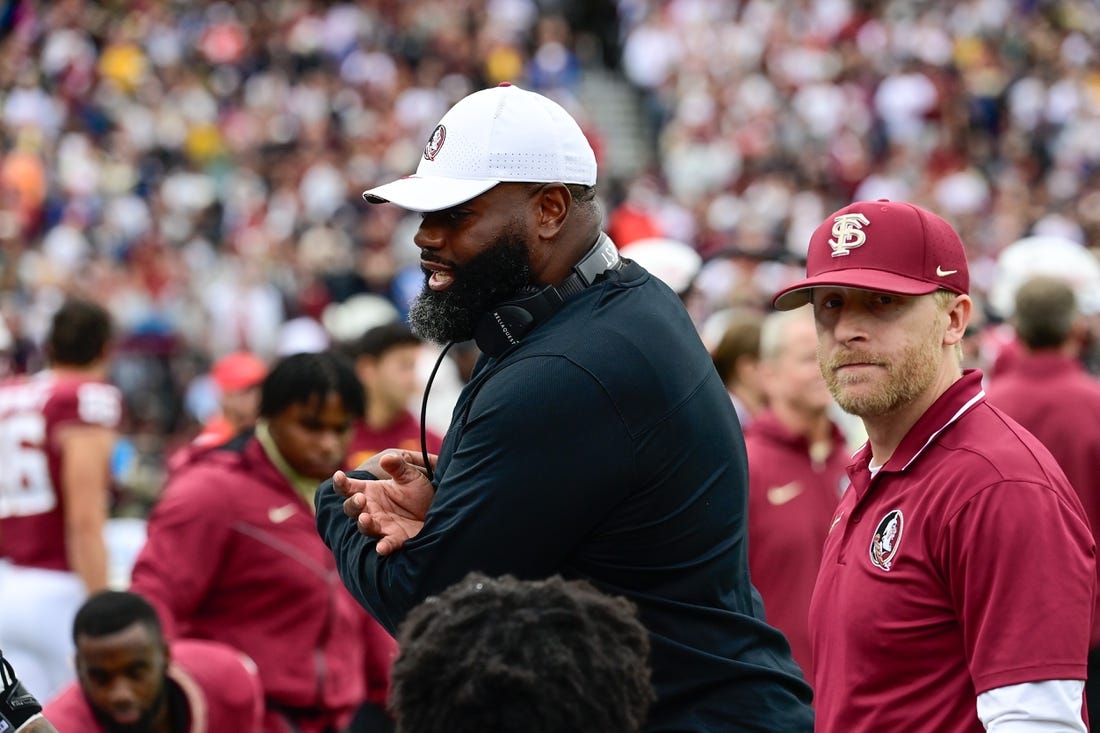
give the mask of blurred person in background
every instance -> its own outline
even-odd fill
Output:
[[[87,595],[108,586],[108,560],[104,531],[110,505],[111,459],[122,414],[122,394],[106,380],[113,329],[112,318],[102,306],[88,300],[69,298],[54,313],[44,347],[48,368],[34,375],[15,377],[0,383],[0,513],[0,597],[5,599],[0,619],[0,645],[29,688],[46,700],[73,679],[70,633],[73,616]]]
[[[1014,324],[1016,299],[1021,286],[1026,282],[1038,277],[1054,277],[1066,283],[1073,289],[1075,315],[1073,319],[1071,345],[1077,351],[1076,356],[1091,373],[1096,374],[1094,359],[1100,331],[1096,330],[1097,319],[1100,314],[1100,259],[1096,250],[1063,236],[1032,235],[1013,242],[999,252],[992,272],[987,304],[991,314],[1000,322],[982,332],[984,355],[992,367],[985,373],[991,382],[1011,370],[1016,359],[1025,348]]]
[[[760,333],[763,315],[753,310],[739,309],[730,316],[717,344],[712,349],[711,356],[713,363],[728,391],[738,418],[743,428],[749,426],[756,415],[766,408],[767,396],[764,390],[760,373]]]
[[[229,733],[259,733],[264,709],[263,691],[255,664],[237,650],[220,643],[201,640],[178,640],[170,645],[165,639],[155,609],[139,594],[121,591],[104,591],[91,596],[77,613],[72,631],[78,680],[44,706],[44,715],[63,733]]]
[[[1095,537],[1100,535],[1100,435],[1100,382],[1085,371],[1080,358],[1088,327],[1077,305],[1073,286],[1062,277],[1040,276],[1026,281],[1016,290],[1013,323],[1020,348],[1010,369],[990,380],[986,398],[1037,437],[1052,454],[1076,491],[1084,507]],[[1100,723],[1100,613],[1096,613],[1093,620],[1086,695],[1090,720]],[[1099,596],[1096,610],[1100,612]]]
[[[196,638],[224,642],[246,653],[258,666],[266,698],[265,733],[333,733],[346,727],[365,700],[381,706],[385,699],[394,644],[341,585],[333,558],[316,532],[309,496],[317,484],[344,464],[354,423],[365,411],[363,390],[347,357],[330,352],[289,355],[275,363],[260,386],[259,418],[254,430],[242,433],[225,445],[192,454],[187,464],[175,467],[148,522],[148,538],[133,568],[131,589],[145,596],[157,609],[169,639]]]
[[[767,621],[785,633],[793,654],[808,679],[813,679],[812,655],[807,618],[822,551],[833,513],[848,482],[846,467],[850,460],[845,436],[828,415],[832,399],[818,366],[815,325],[809,309],[771,313],[763,319],[760,337],[760,378],[769,406],[756,416],[745,432],[749,471],[749,551],[750,577],[763,598]]]
[[[423,342],[404,322],[394,322],[370,328],[347,349],[354,360],[355,370],[366,393],[366,415],[356,422],[346,462],[346,468],[354,468],[375,454],[388,448],[421,451],[420,419],[409,410],[410,403],[423,392],[417,370],[417,362]],[[443,440],[429,427],[425,433],[427,452],[437,455]]]
[[[266,362],[250,352],[235,352],[219,358],[211,368],[210,375],[218,395],[218,412],[209,418],[193,442],[195,446],[214,446],[226,443],[241,432],[252,428],[258,416],[260,393],[260,385],[268,370]]]

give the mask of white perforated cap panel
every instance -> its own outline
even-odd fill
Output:
[[[556,182],[591,185],[596,183],[597,169],[594,152],[576,121],[559,104],[544,96],[508,84],[473,93],[459,101],[444,116],[428,141],[415,175],[368,191],[365,195],[371,201],[389,201],[413,210],[430,211],[455,205],[481,193],[499,182]]]

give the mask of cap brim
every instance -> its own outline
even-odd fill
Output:
[[[420,212],[429,212],[447,209],[465,202],[485,192],[499,183],[499,180],[465,179],[432,176],[426,177],[411,175],[363,192],[364,199],[370,203],[392,203],[408,210]]]
[[[876,270],[864,269],[851,269],[824,273],[795,283],[780,291],[772,300],[772,306],[781,311],[794,309],[811,302],[813,288],[829,286],[850,288],[905,295],[922,295],[936,291],[940,286],[934,283]]]

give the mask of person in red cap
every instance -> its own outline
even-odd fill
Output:
[[[1095,547],[1081,503],[1055,460],[1037,439],[985,400],[980,370],[962,370],[960,343],[972,312],[967,261],[959,236],[944,219],[910,204],[880,200],[855,203],[830,215],[810,236],[806,278],[780,291],[772,302],[780,311],[811,304],[817,325],[819,366],[839,406],[862,419],[869,438],[847,467],[851,483],[831,521],[809,613],[814,668],[816,733],[858,733],[889,730],[923,733],[1085,731],[1083,690],[1096,589]]]
[[[211,377],[219,392],[219,412],[209,419],[193,442],[197,446],[214,446],[224,444],[244,430],[253,426],[257,418],[260,395],[259,386],[267,374],[268,366],[263,360],[249,352],[234,352],[219,359],[211,368]]]

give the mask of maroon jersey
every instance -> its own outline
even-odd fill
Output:
[[[168,668],[168,684],[176,688],[186,704],[189,723],[186,733],[256,733],[260,728],[263,711],[263,694],[259,676],[253,663],[231,647],[216,642],[193,640],[180,640],[171,645],[171,663]],[[73,683],[45,706],[43,713],[60,733],[94,733],[107,731],[97,720],[78,683]]]
[[[346,468],[353,469],[377,453],[390,448],[396,448],[414,451],[421,451],[420,427],[416,418],[411,413],[405,412],[402,417],[387,429],[380,431],[372,430],[364,420],[357,421],[349,447]],[[426,434],[427,451],[432,454],[439,454],[442,442],[438,435],[429,429]]]
[[[845,469],[850,460],[845,440],[839,429],[833,426],[829,454],[819,461],[812,460],[807,439],[786,429],[770,410],[756,417],[744,433],[749,464],[749,559],[751,580],[763,599],[768,623],[782,631],[789,641],[793,656],[808,679],[812,679],[811,653],[807,620],[810,600],[820,563],[822,547],[834,512],[849,480]]]
[[[1000,687],[1047,680],[1084,680],[1096,585],[1094,564],[1095,546],[1080,501],[1050,453],[1031,435],[984,399],[979,370],[968,370],[910,429],[890,459],[874,475],[869,471],[870,448],[862,448],[848,468],[852,483],[832,520],[810,609],[810,631],[815,659],[816,733],[983,733],[974,705],[978,694]]]
[[[62,377],[47,371],[33,376],[10,379],[0,383],[0,490],[0,556],[18,565],[58,570],[69,570],[65,546],[64,499],[61,483],[61,450],[59,435],[67,427],[75,425],[96,426],[117,429],[122,415],[122,398],[117,388],[105,383],[82,378]]]

